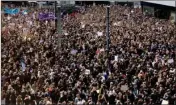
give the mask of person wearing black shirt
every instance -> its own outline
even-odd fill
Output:
[[[63,95],[63,97],[60,97],[60,103],[63,103],[65,101],[66,103],[67,99],[67,95]]]
[[[156,102],[158,98],[158,94],[154,91],[151,95],[152,103],[156,103]]]
[[[10,105],[10,93],[8,91],[5,96],[5,103],[8,105]]]
[[[115,102],[116,96],[114,95],[110,95],[108,99],[109,103],[109,105],[116,105],[116,100]]]
[[[133,94],[131,90],[128,94],[128,98],[132,104],[134,102],[135,98],[134,94]]]
[[[96,104],[98,100],[98,93],[95,91],[94,90],[91,94],[92,100],[94,104]]]
[[[10,105],[14,105],[15,102],[16,104],[16,96],[14,92],[12,92],[10,96]]]

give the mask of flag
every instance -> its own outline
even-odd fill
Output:
[[[6,8],[4,8],[4,13],[11,14],[11,15],[19,13],[20,9],[19,11],[19,8],[12,9]]]
[[[52,12],[48,12],[50,13],[39,13],[39,18],[38,16],[39,20],[52,20],[56,19],[55,14]]]
[[[6,7],[5,9],[4,7],[4,13],[10,14],[8,13],[10,13],[10,9]]]
[[[12,9],[12,14],[18,14],[19,13],[19,9],[17,7],[16,9]]]

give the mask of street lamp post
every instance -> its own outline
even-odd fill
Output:
[[[175,25],[176,23],[176,0],[175,2]]]
[[[109,72],[110,70],[110,65],[109,52],[109,43],[110,41],[109,30],[110,32],[109,27],[109,14],[110,6],[107,6],[106,9],[106,45],[107,57],[108,61],[107,64],[107,68]]]
[[[55,16],[57,17],[57,1],[55,1],[55,10],[54,8],[55,12]],[[57,29],[57,25],[56,22],[57,24],[57,19],[55,19],[55,29]]]
[[[61,40],[62,42],[61,37],[62,33],[61,20],[61,5],[62,4],[58,3],[56,11],[57,20],[55,25],[57,26],[56,31],[57,29],[58,37],[58,46],[60,52],[61,50]]]

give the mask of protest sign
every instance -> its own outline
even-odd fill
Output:
[[[169,72],[171,73],[175,73],[176,71],[176,69],[171,68]]]
[[[115,23],[113,23],[114,26],[118,26],[117,25],[116,21]]]
[[[168,105],[169,101],[168,103],[168,100],[163,100],[161,105]]]
[[[63,34],[67,36],[69,34],[66,32]]]
[[[74,55],[78,52],[77,50],[73,49],[72,51],[71,49],[71,54]]]
[[[115,61],[118,61],[118,55],[115,56]]]
[[[122,91],[126,92],[128,89],[128,85],[121,85],[121,89],[120,87],[121,91]]]
[[[98,37],[99,36],[103,36],[103,32],[97,32]]]
[[[85,72],[86,75],[89,75],[90,74],[90,70],[86,69]]]
[[[99,52],[102,52],[106,50],[103,48],[99,50],[101,51]]]
[[[174,62],[174,60],[173,59],[169,59],[168,62],[170,64]]]
[[[8,20],[9,20],[13,17],[8,16],[7,19]]]
[[[85,28],[85,23],[83,22],[81,22],[81,28]]]

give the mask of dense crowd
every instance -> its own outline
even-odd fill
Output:
[[[163,20],[144,15],[140,9],[135,9],[127,6],[113,5],[110,8],[110,48],[108,57],[106,51],[106,8],[101,5],[85,7],[73,16],[65,15],[62,20],[62,36],[61,46],[59,46],[59,36],[55,30],[54,20],[48,21],[40,21],[37,19],[37,15],[40,10],[33,9],[26,15],[21,15],[9,16],[2,14],[2,24],[4,24],[2,31],[1,69],[1,94],[7,105],[12,105],[16,102],[16,105],[41,105],[45,104],[48,105],[59,104],[64,105],[69,104],[88,105],[86,104],[121,105],[149,105],[160,104],[164,100],[168,101],[171,104],[176,104],[176,65],[175,61],[176,49],[176,30],[175,25],[168,20]],[[109,58],[109,70],[107,67]]]

